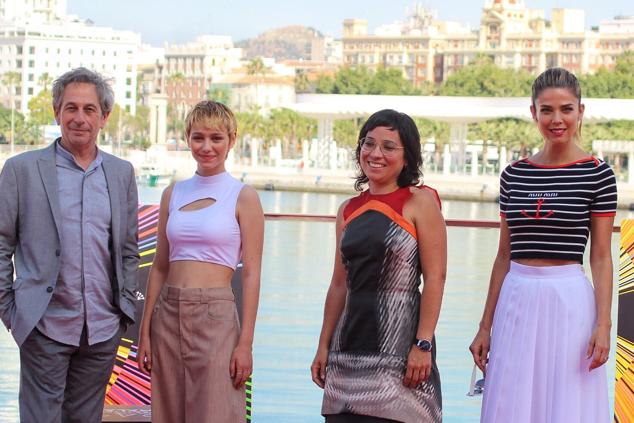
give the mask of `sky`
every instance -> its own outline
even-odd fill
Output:
[[[192,40],[199,34],[229,35],[236,41],[253,37],[269,29],[295,24],[313,27],[326,35],[341,37],[343,20],[349,18],[367,18],[370,32],[380,25],[404,19],[406,8],[412,8],[416,0],[277,0],[111,0],[105,1],[67,0],[68,13],[77,15],[81,18],[92,20],[98,26],[108,26],[121,30],[131,30],[141,34],[142,42],[161,47],[166,43],[182,43]],[[525,0],[526,7],[534,9],[545,9],[547,19],[552,8],[578,8],[586,10],[586,27],[598,25],[601,20],[611,19],[617,15],[634,15],[634,3],[630,0]],[[425,0],[418,3],[435,10],[440,20],[458,21],[476,28],[479,24],[484,0]]]

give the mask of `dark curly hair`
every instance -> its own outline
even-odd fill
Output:
[[[378,127],[386,127],[392,130],[397,130],[404,148],[404,157],[406,163],[397,179],[397,183],[399,187],[413,186],[418,184],[422,177],[422,161],[420,135],[416,125],[412,118],[406,114],[390,109],[385,109],[372,114],[367,120],[362,127],[359,134],[359,139],[363,138],[372,130]],[[356,160],[357,172],[354,185],[355,190],[362,191],[364,186],[368,181],[368,177],[364,174],[360,164],[360,157],[361,145],[357,144],[355,155]]]

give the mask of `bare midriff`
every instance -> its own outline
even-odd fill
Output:
[[[231,287],[231,281],[234,270],[226,266],[222,265],[197,261],[185,260],[180,261],[172,261],[169,265],[169,270],[166,282],[169,285],[181,288],[216,288]]]
[[[549,266],[557,266],[575,264],[580,264],[578,261],[570,260],[553,259],[529,258],[524,258],[522,259],[512,259],[516,263],[528,266],[542,267]]]

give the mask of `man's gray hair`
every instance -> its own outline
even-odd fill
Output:
[[[79,67],[63,74],[54,81],[52,87],[52,102],[54,110],[58,111],[62,104],[64,91],[67,85],[73,83],[89,83],[95,86],[101,109],[102,115],[105,115],[111,112],[114,104],[114,93],[110,84],[111,80],[104,77],[100,74],[96,72],[83,67]]]

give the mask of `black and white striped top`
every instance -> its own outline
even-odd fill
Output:
[[[500,179],[500,215],[505,218],[510,230],[511,244],[511,259],[528,258],[540,258],[582,261],[589,234],[591,216],[615,216],[617,196],[615,175],[612,170],[605,162],[594,157],[589,157],[572,163],[555,166],[538,165],[526,159],[520,160],[509,165],[502,173]]]

